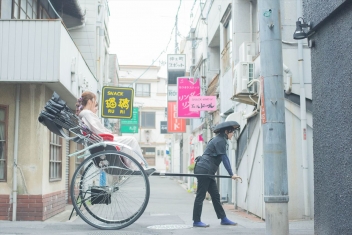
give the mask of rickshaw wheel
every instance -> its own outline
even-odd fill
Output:
[[[111,150],[107,150],[92,154],[79,165],[73,176],[71,184],[71,196],[73,205],[77,213],[85,222],[94,227],[101,229],[120,229],[128,226],[135,222],[143,213],[148,203],[150,194],[150,186],[148,176],[141,165],[133,158],[129,155],[122,152]]]

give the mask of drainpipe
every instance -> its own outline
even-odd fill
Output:
[[[98,7],[100,7],[100,15],[97,22],[97,26],[98,30],[97,35],[98,39],[97,52],[97,75],[100,86],[99,90],[100,89],[101,89],[103,85],[103,80],[102,75],[103,73],[102,64],[104,49],[103,51],[104,45],[104,25],[105,9],[105,5],[103,4],[99,4]]]
[[[16,85],[16,95],[15,114],[15,124],[14,143],[14,150],[13,169],[13,196],[12,200],[13,208],[12,217],[12,221],[16,221],[17,209],[17,166],[18,150],[19,122],[19,115],[20,95],[20,85]]]
[[[250,5],[249,14],[250,34],[250,42],[253,42],[253,27],[252,18],[252,14],[253,4],[251,0],[249,3]]]
[[[237,164],[235,154],[236,154],[237,144],[237,139],[233,138],[232,143],[231,156],[234,157],[235,165],[235,174],[239,173],[238,172]],[[234,185],[233,189],[233,193],[232,197],[234,204],[234,209],[238,209],[237,190],[237,182],[235,181],[231,183]]]
[[[303,61],[304,63],[303,54],[303,40],[298,40],[298,68],[300,83],[300,103],[301,125],[301,133],[302,155],[302,161],[303,179],[304,209],[305,207],[304,214],[305,219],[310,217],[310,210],[308,190],[308,170],[307,137],[306,139],[307,131],[306,105],[305,87],[304,78],[304,68]],[[297,0],[297,18],[302,16],[302,5],[301,0]]]

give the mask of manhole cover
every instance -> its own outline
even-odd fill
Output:
[[[131,232],[125,231],[127,232],[115,231],[98,231],[100,232],[96,232],[88,233],[88,235],[118,235],[116,234],[121,235],[146,235],[146,233]]]
[[[146,227],[149,229],[183,229],[190,228],[193,226],[181,224],[169,224],[167,225],[156,225]]]

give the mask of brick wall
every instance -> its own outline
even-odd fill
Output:
[[[65,190],[56,192],[44,195],[17,195],[17,221],[43,221],[65,210],[66,203],[65,196]],[[0,195],[0,220],[12,220],[12,204],[10,204],[10,199],[9,195]]]
[[[0,195],[0,220],[10,220],[12,216],[12,205],[10,203],[10,199],[9,195]]]

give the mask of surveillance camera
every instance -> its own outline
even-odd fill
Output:
[[[224,118],[228,116],[227,115],[223,113],[220,113],[220,116]]]

